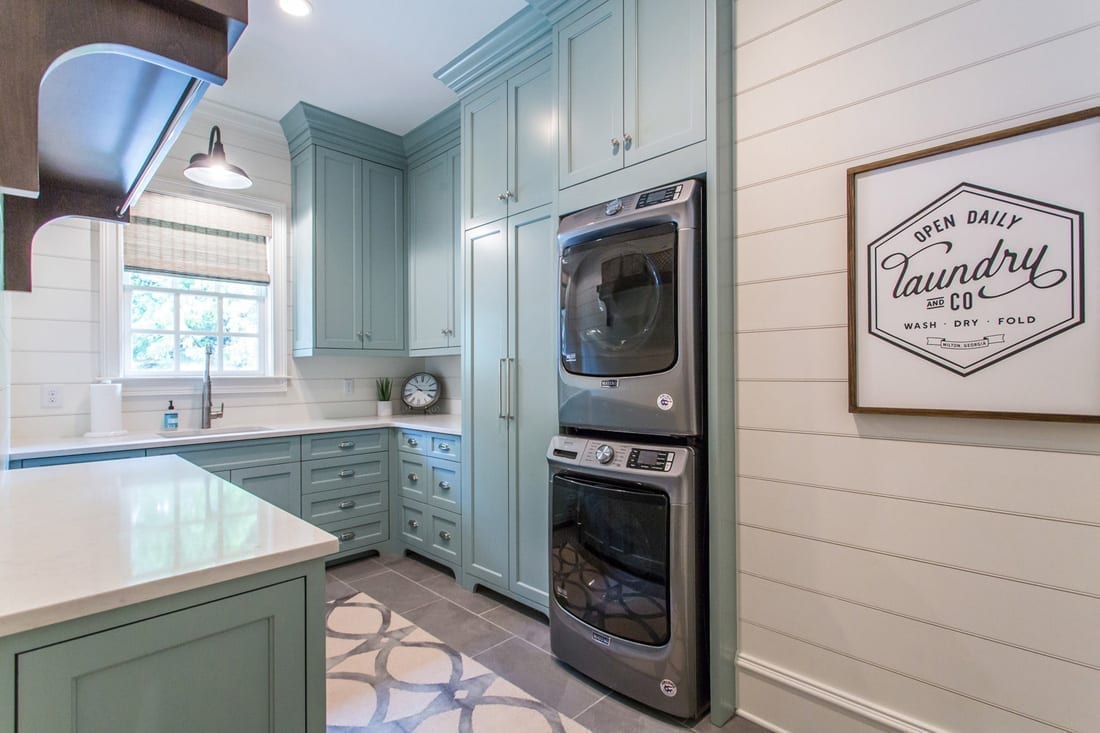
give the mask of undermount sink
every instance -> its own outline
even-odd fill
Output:
[[[224,427],[201,429],[179,429],[171,431],[166,431],[158,432],[157,435],[166,438],[172,438],[193,437],[207,435],[218,435],[244,433],[252,433],[268,431],[270,428],[259,426],[224,426]]]

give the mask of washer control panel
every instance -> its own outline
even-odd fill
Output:
[[[671,471],[674,463],[674,453],[668,451],[632,448],[626,462],[627,467],[641,470],[667,472]]]

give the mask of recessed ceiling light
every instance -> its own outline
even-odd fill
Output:
[[[312,11],[312,6],[309,0],[279,0],[279,6],[285,12],[290,15],[300,17],[309,15]]]

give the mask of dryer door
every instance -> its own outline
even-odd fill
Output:
[[[561,608],[585,623],[610,635],[643,644],[659,646],[668,642],[670,634],[669,611],[669,501],[667,495],[657,490],[565,474],[555,474],[552,479],[551,579],[555,599]]]
[[[562,367],[571,374],[598,377],[618,377],[657,373],[670,369],[677,361],[677,232],[675,224],[670,223],[627,232],[571,246],[563,251],[561,259],[560,339]]]

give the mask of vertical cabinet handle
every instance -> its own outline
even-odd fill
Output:
[[[451,483],[444,481],[440,481],[437,486],[442,490],[446,491],[451,489]]]
[[[408,521],[408,526],[412,529],[417,529],[419,526],[418,520],[411,519],[409,520]]]
[[[513,370],[515,366],[515,358],[508,358],[507,381],[507,413],[508,419],[514,419],[515,415],[513,411],[512,401],[513,395]]]
[[[342,441],[336,446],[340,449],[345,450],[350,449],[355,447],[355,441]]]
[[[339,503],[338,508],[341,510],[346,510],[354,508],[356,506],[356,502],[353,500],[346,500]]]
[[[344,532],[339,535],[339,539],[341,542],[345,542],[355,539],[356,535],[354,531],[347,531],[349,532]]]
[[[498,417],[501,419],[506,419],[507,415],[505,411],[503,391],[506,389],[506,382],[504,374],[505,369],[506,359],[502,358],[498,360]]]
[[[349,478],[355,476],[355,469],[344,469],[339,472],[338,475],[339,478]]]
[[[440,539],[444,541],[450,541],[452,537],[451,533],[444,531],[440,531],[439,534]]]

